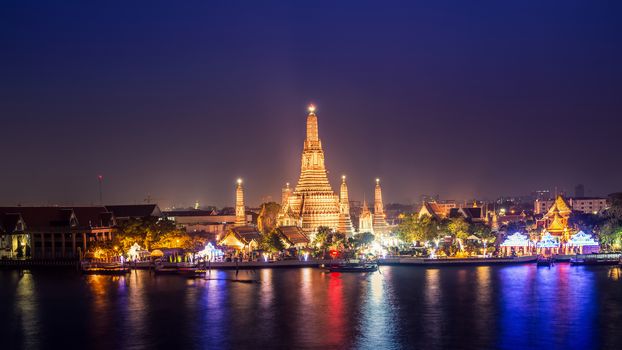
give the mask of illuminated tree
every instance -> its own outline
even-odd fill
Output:
[[[257,220],[258,227],[261,232],[265,234],[271,232],[277,225],[277,220],[278,214],[281,208],[280,204],[273,202],[262,203],[259,216]]]
[[[261,249],[262,249],[271,253],[277,253],[285,249],[283,242],[278,231],[275,229],[266,234],[263,234],[259,245]]]
[[[375,240],[375,236],[371,233],[369,232],[365,232],[358,235],[356,240],[359,242],[357,243],[363,246],[366,246],[370,244]]]
[[[397,232],[398,236],[402,241],[415,243],[416,242],[428,242],[439,238],[439,234],[441,232],[439,223],[435,220],[426,215],[426,216],[419,217],[417,213],[413,213],[404,217],[403,221],[398,225]]]
[[[464,246],[463,242],[468,238],[470,225],[463,217],[460,217],[451,219],[447,226],[448,231],[458,242],[460,246],[460,250],[464,250]]]

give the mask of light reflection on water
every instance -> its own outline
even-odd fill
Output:
[[[619,270],[606,267],[580,267],[558,264],[549,269],[532,265],[434,268],[406,267],[382,267],[381,273],[364,274],[328,273],[313,268],[246,271],[211,271],[207,279],[188,279],[176,276],[156,276],[146,271],[137,271],[124,277],[96,276],[81,276],[73,272],[60,272],[51,277],[43,270],[20,276],[15,271],[0,271],[0,337],[16,347],[38,348],[42,344],[82,344],[105,348],[354,348],[360,349],[423,348],[481,349],[486,348],[514,349],[531,348],[614,348],[622,346],[622,339],[618,327],[622,322],[622,284]],[[235,283],[234,278],[259,281],[257,283]],[[74,330],[70,338],[63,334],[66,329]]]
[[[17,284],[15,308],[15,314],[18,315],[19,323],[23,332],[23,339],[26,348],[35,348],[39,347],[38,330],[39,326],[38,311],[38,302],[36,292],[35,280],[33,276],[29,274],[26,274],[18,278]],[[0,321],[1,326],[5,324]]]

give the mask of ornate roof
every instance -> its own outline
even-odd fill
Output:
[[[558,195],[553,204],[549,209],[546,215],[548,217],[552,217],[554,214],[556,210],[562,217],[568,217],[572,211],[570,207],[563,197],[560,195]]]
[[[552,221],[547,225],[547,230],[552,233],[560,233],[564,231],[567,227],[567,226],[565,221],[557,210],[554,210],[552,216],[553,214]]]

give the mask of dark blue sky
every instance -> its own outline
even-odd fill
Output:
[[[619,138],[622,128],[622,2],[616,1],[349,1],[216,2],[40,1],[3,1],[0,16],[0,116],[2,120],[0,190],[1,204],[97,203],[97,174],[105,175],[105,202],[140,202],[149,195],[163,204],[191,204],[197,199],[206,204],[232,205],[235,179],[243,176],[251,205],[267,194],[277,199],[283,182],[297,182],[307,103],[316,103],[327,164],[334,189],[342,172],[348,175],[352,200],[373,195],[373,178],[382,177],[387,202],[413,202],[422,194],[439,194],[445,198],[493,197],[503,194],[521,194],[544,188],[572,189],[576,183],[584,183],[588,194],[603,194],[621,190],[622,161]]]

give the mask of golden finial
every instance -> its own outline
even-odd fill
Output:
[[[308,107],[309,114],[310,113],[314,113],[316,109],[316,107],[312,104],[311,103]]]

